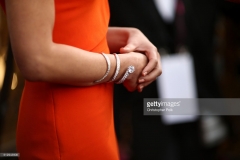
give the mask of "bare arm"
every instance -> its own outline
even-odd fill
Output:
[[[39,1],[31,0],[6,0],[7,18],[11,41],[15,59],[21,71],[26,79],[32,81],[43,81],[67,84],[79,86],[87,86],[94,85],[94,81],[101,78],[105,73],[107,69],[106,61],[102,55],[86,51],[72,46],[54,43],[52,39],[52,34],[55,17],[54,4],[54,0],[43,0]],[[135,65],[137,72],[133,76],[137,77],[140,72],[146,63],[142,65],[138,65],[134,60],[143,62],[147,60],[133,53],[129,55],[120,55],[121,63],[121,68],[120,73],[117,79],[121,78],[126,69],[129,65]],[[113,55],[108,55],[110,59],[112,67],[108,76],[103,82],[109,81],[115,72],[116,62]],[[133,83],[136,79],[130,77]],[[132,85],[131,90],[135,89]]]

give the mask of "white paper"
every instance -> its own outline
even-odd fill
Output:
[[[176,55],[162,56],[161,58],[163,74],[157,79],[158,92],[159,92],[161,98],[196,98],[196,87],[192,57],[188,54],[174,54]],[[188,110],[191,111],[192,115],[163,115],[162,118],[163,122],[168,125],[173,124],[196,121],[197,117],[198,110],[198,106],[197,101],[196,103],[188,107]]]

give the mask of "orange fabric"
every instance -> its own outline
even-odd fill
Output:
[[[17,133],[17,150],[20,154],[20,159],[27,160],[39,159],[84,160],[115,160],[119,159],[117,146],[114,129],[113,116],[113,85],[109,83],[87,87],[79,87],[41,82],[30,82],[26,81],[22,97],[19,114]],[[56,13],[53,37],[54,42],[74,46],[89,51],[109,53],[106,36],[109,18],[108,0],[55,0],[55,13]]]

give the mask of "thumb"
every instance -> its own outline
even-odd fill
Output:
[[[120,49],[120,53],[125,53],[132,52],[137,48],[132,44],[127,44],[127,45],[121,48]]]

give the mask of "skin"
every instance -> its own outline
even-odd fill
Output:
[[[110,48],[114,52],[126,53],[133,52],[138,52],[143,53],[147,56],[148,60],[148,63],[144,68],[141,73],[141,74],[138,79],[138,83],[139,83],[137,87],[138,91],[141,92],[143,88],[153,82],[156,78],[162,74],[162,71],[160,59],[160,54],[159,54],[157,49],[138,29],[130,28],[123,28],[113,27],[108,29],[108,41]],[[110,47],[113,46],[115,47]]]
[[[43,0],[39,1],[31,0],[6,0],[6,5],[7,19],[12,48],[16,62],[26,80],[33,81],[41,81],[65,84],[77,86],[86,86],[97,85],[93,81],[100,79],[105,73],[107,69],[106,61],[102,55],[71,46],[53,42],[52,34],[55,17],[54,4],[54,0]],[[110,27],[108,30],[107,36],[109,47],[112,52],[119,51],[127,54],[119,54],[121,65],[120,72],[116,79],[117,82],[124,74],[129,65],[134,65],[135,69],[134,73],[130,75],[124,83],[124,85],[129,91],[133,91],[137,89],[141,92],[143,88],[149,84],[161,74],[159,55],[156,49],[139,30],[131,28],[124,28]],[[106,78],[101,83],[107,82],[113,77],[116,66],[116,61],[114,55],[108,54],[111,64],[110,72]],[[145,54],[141,54],[135,52],[144,52]]]

